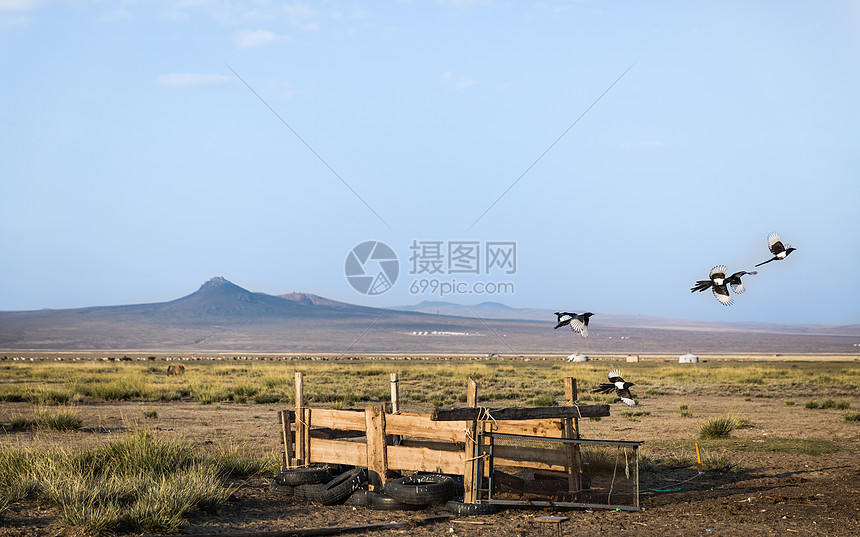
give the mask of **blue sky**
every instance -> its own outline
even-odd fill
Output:
[[[302,291],[376,307],[439,299],[470,304],[491,300],[515,306],[709,320],[850,324],[860,322],[860,98],[860,2],[622,2],[584,1],[294,2],[189,0],[172,2],[0,0],[0,201],[0,311],[165,301],[190,293],[211,276],[222,276],[247,289],[275,294]],[[516,272],[479,268],[479,273],[411,273],[412,243],[459,244],[516,243]],[[718,263],[742,271],[770,257],[765,239],[772,230],[797,249],[787,260],[762,266],[730,308],[688,289]],[[388,244],[400,262],[397,281],[387,292],[368,296],[353,289],[344,274],[350,249],[370,240]],[[512,293],[474,293],[475,284],[514,284]],[[421,293],[462,282],[469,294]]]

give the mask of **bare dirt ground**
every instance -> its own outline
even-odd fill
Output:
[[[622,416],[624,405],[612,405],[612,416],[597,422],[584,419],[580,427],[584,438],[644,441],[643,452],[650,456],[667,456],[669,448],[649,448],[649,442],[695,439],[700,423],[713,416],[731,414],[749,420],[750,427],[732,433],[739,440],[764,440],[770,438],[795,438],[832,441],[842,449],[834,453],[818,455],[759,451],[726,451],[726,456],[743,468],[743,472],[710,472],[683,483],[698,473],[693,466],[642,473],[641,511],[509,509],[490,516],[453,518],[423,526],[353,533],[361,535],[449,535],[507,537],[555,533],[535,522],[535,517],[553,515],[570,517],[561,527],[563,535],[610,534],[614,536],[769,535],[847,536],[860,534],[860,423],[843,421],[843,411],[804,408],[805,397],[788,406],[784,398],[645,396],[637,409],[649,413],[634,418]],[[179,435],[202,447],[237,442],[262,455],[279,452],[279,427],[276,412],[282,405],[170,403],[99,403],[76,408],[84,420],[84,429],[76,432],[21,431],[0,433],[0,449],[41,445],[88,445],[114,438],[140,425],[166,435]],[[280,532],[308,528],[418,521],[428,516],[449,514],[438,508],[415,512],[379,511],[347,506],[325,507],[299,502],[268,490],[268,479],[258,478],[242,484],[233,497],[217,514],[200,513],[191,518],[187,534],[231,534],[257,532]],[[21,502],[11,505],[0,527],[0,536],[59,535],[56,509],[36,502]],[[33,412],[28,403],[0,403],[0,413],[7,422],[9,416]],[[860,407],[860,395],[845,398],[854,410]],[[692,416],[680,416],[680,404],[687,404]],[[143,412],[156,409],[158,418],[144,419]],[[647,490],[681,488],[666,493]],[[428,411],[419,407],[408,411]]]

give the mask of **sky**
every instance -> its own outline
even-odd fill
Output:
[[[513,306],[701,320],[828,324],[860,324],[860,1],[798,2],[479,1],[273,2],[263,0],[101,1],[0,0],[0,311],[162,302],[189,294],[216,275],[252,291],[276,294],[300,291],[367,306],[393,306],[436,300],[467,304],[491,301]],[[775,231],[797,251],[743,279],[746,291],[728,307],[690,288],[716,265],[747,272],[770,257],[766,236]]]

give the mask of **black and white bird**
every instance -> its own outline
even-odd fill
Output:
[[[636,402],[628,389],[636,384],[623,381],[621,371],[617,369],[613,369],[608,374],[609,383],[601,383],[592,392],[597,393],[609,394],[614,390],[616,394],[623,402],[629,406],[636,406]]]
[[[725,279],[725,283],[726,283],[730,286],[732,291],[736,294],[742,294],[745,289],[743,284],[741,281],[741,277],[747,275],[756,275],[758,271],[753,271],[749,272],[745,271],[739,271],[734,273]]]
[[[773,261],[785,259],[790,253],[796,249],[787,244],[783,244],[777,232],[771,232],[767,238],[769,251],[775,256],[764,262],[754,265],[757,267]]]
[[[595,314],[588,312],[580,314],[564,312],[554,312],[557,316],[557,325],[553,328],[557,329],[563,326],[568,326],[575,332],[579,333],[584,339],[588,334],[587,325],[588,327],[589,318]]]
[[[729,293],[728,284],[733,282],[728,279],[737,277],[736,283],[740,285],[740,277],[746,273],[736,273],[727,279],[726,274],[726,268],[723,264],[712,268],[709,274],[709,280],[699,280],[694,287],[691,288],[691,292],[702,291],[711,288],[714,295],[720,303],[727,306],[732,304],[733,300]]]

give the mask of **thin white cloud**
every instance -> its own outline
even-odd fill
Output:
[[[461,75],[455,75],[453,72],[449,71],[442,74],[442,81],[448,89],[460,90],[477,85],[478,81],[473,77]]]
[[[0,11],[26,11],[34,9],[38,7],[43,3],[42,0],[0,0]]]
[[[215,74],[181,73],[170,73],[157,76],[157,84],[169,87],[184,87],[220,85],[232,82],[234,79],[230,76]]]
[[[243,30],[237,33],[234,37],[236,43],[239,48],[256,48],[271,45],[288,39],[286,37],[267,30],[257,29],[259,30]]]

